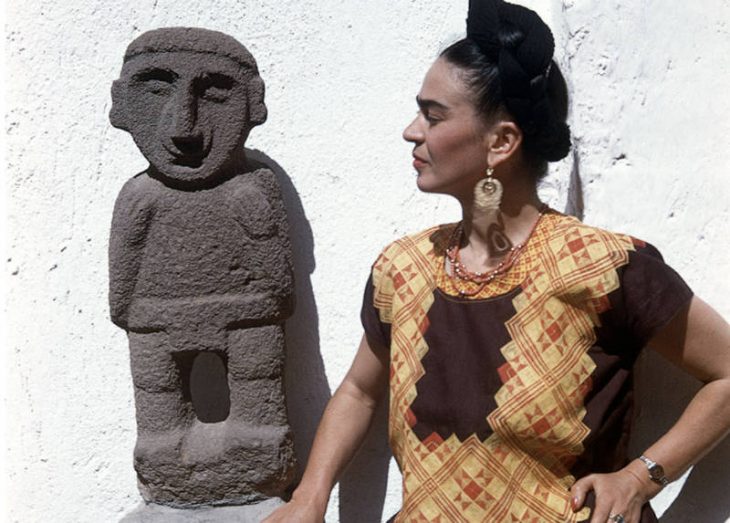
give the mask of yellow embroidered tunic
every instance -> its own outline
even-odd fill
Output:
[[[693,294],[677,274],[664,264],[656,248],[635,239],[586,226],[574,219],[550,210],[541,220],[516,264],[475,296],[462,299],[445,271],[441,244],[455,225],[436,227],[391,243],[376,260],[365,293],[362,318],[368,338],[390,348],[390,445],[403,474],[403,505],[395,522],[570,522],[587,520],[589,509],[573,514],[568,490],[576,478],[589,473],[615,471],[626,463],[626,446],[631,414],[631,368],[639,352],[655,331],[668,322]],[[656,521],[648,504],[643,511],[642,522]]]

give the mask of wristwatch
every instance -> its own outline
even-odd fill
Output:
[[[663,467],[657,463],[643,455],[642,454],[639,458],[647,467],[649,474],[650,479],[654,482],[659,484],[663,487],[667,485],[669,481],[665,475]]]

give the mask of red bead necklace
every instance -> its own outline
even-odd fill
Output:
[[[508,253],[495,269],[484,272],[472,272],[460,261],[460,240],[463,234],[463,222],[459,223],[452,233],[446,253],[448,259],[452,269],[450,276],[461,297],[470,297],[479,294],[485,286],[499,276],[505,273],[515,264],[535,230],[546,210],[547,206],[543,204],[539,210],[538,216],[524,241],[511,247]],[[464,281],[477,284],[475,291],[468,291],[459,285],[460,281]]]

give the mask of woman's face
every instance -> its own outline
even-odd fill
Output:
[[[461,199],[471,199],[476,182],[483,177],[487,166],[488,129],[470,99],[468,89],[461,78],[459,68],[441,58],[434,63],[426,75],[417,99],[419,111],[416,117],[404,131],[403,136],[406,141],[413,143],[414,167],[418,173],[417,185],[421,191],[448,194]]]

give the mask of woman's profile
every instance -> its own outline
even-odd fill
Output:
[[[389,440],[403,477],[403,505],[392,521],[493,522],[532,521],[657,522],[648,501],[716,445],[730,429],[730,331],[726,322],[695,295],[652,245],[636,238],[595,228],[547,207],[539,200],[537,186],[549,164],[570,153],[567,88],[553,57],[554,43],[550,30],[533,10],[498,0],[470,0],[466,37],[445,49],[428,71],[417,96],[418,114],[402,135],[411,144],[419,190],[455,197],[461,205],[462,219],[398,239],[382,250],[367,281],[362,308],[363,338],[352,366],[324,412],[304,476],[291,501],[265,521],[322,521],[331,489],[363,439],[379,401],[389,401]],[[643,348],[650,347],[705,383],[674,426],[639,455],[629,455],[627,446],[632,416],[633,364]]]

